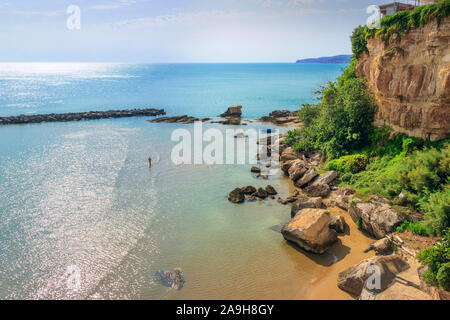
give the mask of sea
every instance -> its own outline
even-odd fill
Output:
[[[293,190],[289,180],[278,173],[264,180],[251,173],[252,163],[204,164],[174,164],[172,154],[176,142],[172,136],[179,128],[194,134],[194,124],[150,123],[151,116],[74,122],[0,126],[0,299],[284,299],[301,298],[300,291],[321,273],[318,267],[334,261],[335,257],[325,257],[320,261],[286,242],[276,229],[290,220],[290,208],[270,199],[233,205],[226,197],[234,188],[250,185],[264,187],[271,184],[283,198]],[[334,81],[345,65],[280,63],[226,64],[133,64],[111,63],[0,63],[0,117],[5,116],[141,108],[163,108],[169,116],[180,115],[215,118],[232,105],[242,105],[246,125],[238,128],[263,132],[269,130],[283,132],[290,129],[252,120],[279,109],[298,110],[302,104],[315,103],[317,98],[315,92],[329,81]],[[180,291],[168,287],[155,275],[158,270],[182,269],[185,282]],[[237,127],[205,122],[202,130],[214,129],[223,132]],[[148,166],[148,156],[153,158],[152,168]]]

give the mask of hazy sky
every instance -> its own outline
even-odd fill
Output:
[[[365,23],[370,14],[366,13],[366,7],[393,1],[364,0],[156,0],[0,0],[0,61],[69,61],[160,62],[290,62],[302,58],[351,53],[349,37],[355,26]],[[81,29],[68,30],[66,21],[71,15],[66,12],[70,4],[80,7]]]

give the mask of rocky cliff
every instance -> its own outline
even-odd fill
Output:
[[[374,96],[378,106],[375,124],[380,125],[387,124],[396,131],[405,133],[412,136],[433,140],[445,138],[449,134],[450,126],[450,18],[446,17],[439,25],[435,20],[422,27],[410,29],[408,33],[401,36],[393,35],[387,45],[377,36],[368,40],[367,45],[368,53],[363,53],[358,59],[357,72],[358,76],[367,78],[369,90]]]

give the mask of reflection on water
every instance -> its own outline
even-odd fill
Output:
[[[294,298],[318,274],[320,262],[286,243],[278,232],[274,232],[271,227],[286,223],[290,216],[289,208],[271,200],[253,202],[237,205],[228,202],[227,195],[233,188],[249,185],[261,187],[271,184],[285,197],[291,187],[285,177],[273,176],[268,180],[258,180],[250,172],[250,165],[185,166],[175,167],[170,160],[171,147],[176,143],[170,141],[170,133],[178,126],[173,124],[150,124],[139,118],[131,119],[4,127],[0,128],[0,219],[0,298],[17,299],[21,298],[156,299],[235,299]],[[154,274],[158,270],[169,270],[181,267],[186,281],[182,290],[176,291],[155,282]],[[78,291],[67,289],[67,271],[69,266],[77,266],[81,272],[81,286]],[[160,156],[160,161],[149,170],[146,158]],[[254,122],[248,127],[260,129],[266,126]],[[226,127],[217,125],[221,131]]]

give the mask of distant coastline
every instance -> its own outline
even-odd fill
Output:
[[[328,64],[336,64],[349,63],[351,60],[351,55],[339,55],[335,56],[327,57],[312,58],[297,60],[296,63],[303,64],[317,63]]]

